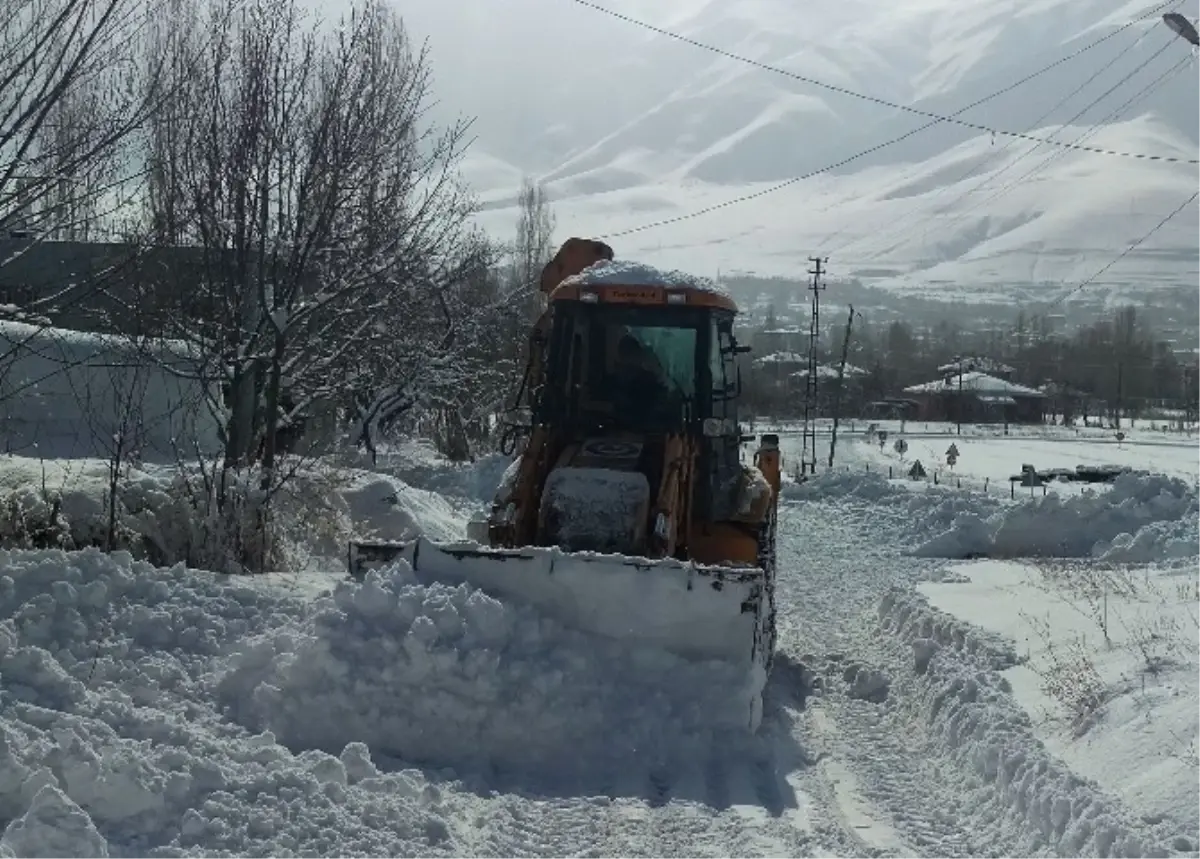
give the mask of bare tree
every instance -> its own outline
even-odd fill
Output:
[[[555,219],[547,192],[543,184],[526,177],[523,181],[518,197],[518,219],[516,235],[512,256],[512,280],[515,285],[520,285],[529,289],[531,313],[531,321],[540,312],[538,283],[543,266],[551,259],[554,253],[553,242]]]
[[[282,432],[323,403],[343,401],[345,391],[385,388],[397,375],[450,374],[440,356],[456,328],[450,296],[471,254],[466,223],[474,205],[458,179],[457,163],[466,141],[467,122],[435,129],[424,122],[432,91],[428,53],[412,45],[400,21],[382,0],[362,0],[333,32],[305,20],[295,0],[251,0],[236,8],[227,0],[213,0],[182,17],[202,21],[204,71],[173,88],[151,130],[147,154],[152,181],[148,218],[155,234],[200,248],[196,285],[175,296],[179,312],[170,317],[170,335],[191,343],[227,393],[222,404],[226,467],[261,464],[263,485],[271,484]],[[185,43],[187,35],[169,32],[165,38]]]
[[[156,64],[139,65],[131,54],[148,7],[147,0],[0,0],[0,226],[4,231],[56,237],[77,235],[93,226],[106,211],[117,205],[141,171],[123,157],[123,149],[152,108],[134,86],[141,77],[156,75]]]

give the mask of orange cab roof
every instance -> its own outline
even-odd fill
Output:
[[[608,304],[706,307],[738,312],[737,305],[728,294],[684,283],[676,285],[601,283],[594,284],[574,282],[575,278],[569,278],[551,292],[549,301],[581,301]]]

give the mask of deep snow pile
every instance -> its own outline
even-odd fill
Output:
[[[1065,497],[1053,494],[1012,503],[980,494],[904,480],[890,480],[875,472],[830,472],[785,488],[783,498],[793,500],[850,499],[870,506],[873,514],[893,515],[903,520],[905,533],[915,554],[925,557],[959,558],[976,557],[1091,557],[1099,560],[1140,563],[1195,557],[1200,549],[1200,507],[1196,488],[1179,479],[1158,474],[1128,473],[1117,478],[1106,490]]]
[[[1017,663],[1015,648],[997,637],[930,606],[923,596],[899,587],[882,598],[878,610],[879,629],[910,646],[916,694],[905,702],[912,721],[924,727],[962,768],[977,774],[975,782],[963,785],[964,796],[977,800],[989,795],[998,799],[1005,818],[1021,821],[1023,829],[1035,834],[1058,855],[1124,856],[1165,855],[1164,843],[1185,855],[1194,855],[1194,834],[1179,837],[1182,821],[1164,820],[1161,815],[1144,818],[1139,826],[1121,805],[1046,751],[1031,717],[1015,699],[1005,672]]]
[[[347,584],[316,604],[208,573],[154,568],[122,552],[0,551],[0,855],[289,855],[464,855],[457,827],[477,825],[427,773],[453,764],[484,788],[505,767],[549,767],[547,778],[591,767],[589,783],[622,777],[621,767],[637,759],[642,767],[727,745],[718,738],[735,715],[736,680],[720,665],[684,664],[665,654],[569,632],[527,609],[499,603],[471,588],[420,587],[402,565],[375,575],[362,585]],[[380,772],[364,741],[404,755]],[[423,773],[407,763],[418,759],[430,765]]]
[[[968,515],[958,518],[949,530],[916,548],[918,555],[957,558],[972,556],[1011,557],[1092,557],[1102,560],[1141,562],[1178,559],[1197,555],[1200,538],[1197,491],[1182,480],[1161,475],[1128,473],[1117,478],[1107,491],[1064,498],[1053,494],[1006,507],[989,518]]]
[[[956,637],[968,652],[984,653],[979,643],[1000,639],[1011,643],[1004,647],[988,646],[994,661],[999,654],[1016,702],[1036,717],[1035,730],[1047,747],[1079,776],[1094,779],[1146,820],[1166,816],[1195,839],[1200,795],[1197,785],[1195,745],[1200,727],[1197,674],[1196,567],[1160,567],[1133,572],[1085,561],[1054,565],[1050,570],[1022,562],[982,560],[948,565],[951,573],[938,582],[923,582],[903,603],[909,627],[947,647]],[[892,607],[897,614],[903,606],[893,597]]]
[[[804,482],[785,486],[782,495],[785,500],[818,501],[849,501],[865,514],[875,518],[882,516],[894,517],[902,523],[907,541],[917,541],[940,535],[960,522],[965,529],[972,520],[992,515],[1005,507],[998,499],[919,481],[891,480],[875,472],[825,472]]]
[[[392,777],[374,784],[371,800],[347,787],[378,776],[361,745],[342,750],[341,759],[318,753],[294,756],[267,735],[256,735],[224,721],[212,708],[208,676],[230,640],[277,624],[302,609],[300,604],[181,569],[157,570],[119,553],[88,552],[0,552],[0,848],[16,855],[104,855],[105,845],[113,853],[274,855],[306,849],[327,853],[429,853],[431,843],[445,840],[445,825],[417,801],[423,787]],[[386,815],[371,809],[387,804]]]
[[[435,761],[476,771],[493,767],[584,774],[651,756],[685,757],[713,742],[713,733],[745,726],[752,689],[744,673],[725,663],[686,662],[661,650],[630,647],[617,641],[568,630],[521,604],[501,602],[470,586],[421,585],[405,561],[370,574],[362,584],[344,582],[299,622],[256,638],[238,651],[219,683],[219,696],[236,718],[256,730],[269,730],[289,746],[337,751],[353,739],[412,761]]]
[[[397,478],[406,484],[446,496],[484,504],[490,503],[503,473],[514,459],[493,452],[470,463],[453,462],[437,451],[432,443],[423,439],[405,439],[400,441],[381,443],[373,456],[364,451],[342,452],[333,459],[338,466]]]
[[[0,456],[0,544],[24,548],[106,546],[111,501],[115,501],[115,545],[160,565],[181,561],[212,569],[237,569],[237,560],[217,558],[229,523],[216,521],[199,465],[123,467],[114,480],[107,461],[98,459],[40,460],[17,456]],[[299,468],[274,494],[276,558],[284,559],[289,570],[343,569],[347,541],[351,538],[409,539],[421,534],[437,540],[461,539],[470,513],[467,502],[456,503],[439,493],[414,487],[391,475],[325,465],[318,462]],[[241,509],[229,514],[243,519],[246,529],[254,528],[253,511],[260,495],[255,474],[230,474]],[[478,479],[475,469],[458,469],[459,480]]]

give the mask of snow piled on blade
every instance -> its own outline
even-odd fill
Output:
[[[661,648],[692,657],[736,662],[750,671],[757,619],[753,611],[743,610],[759,600],[762,583],[760,570],[721,568],[722,578],[714,588],[715,570],[672,559],[652,559],[581,551],[568,553],[552,547],[529,547],[514,551],[481,549],[473,544],[436,544],[423,539],[409,545],[406,557],[423,583],[465,583],[499,597],[533,607],[567,627],[618,640]]]
[[[728,290],[722,285],[711,279],[677,270],[662,270],[643,263],[621,260],[614,261],[602,260],[589,266],[577,274],[563,280],[560,285],[584,286],[607,285],[638,286],[686,287],[722,295],[729,296]]]
[[[434,850],[454,854],[436,808],[420,798],[426,787],[419,773],[384,775],[376,770],[364,745],[350,744],[336,757],[317,752],[293,755],[269,734],[254,734],[230,722],[213,706],[212,675],[222,670],[228,641],[281,626],[304,614],[304,602],[261,593],[222,577],[175,568],[164,570],[131,560],[128,553],[0,551],[0,843],[0,855],[285,855],[303,850],[318,855],[425,855]],[[371,789],[355,791],[352,785],[371,780]]]
[[[566,630],[528,606],[503,604],[468,586],[421,585],[404,563],[373,574],[363,584],[345,583],[317,599],[256,586],[255,581],[136,562],[125,552],[0,551],[0,855],[465,855],[471,851],[453,830],[466,815],[432,779],[449,779],[447,766],[485,788],[500,774],[526,770],[534,781],[592,785],[650,765],[681,766],[699,752],[739,748],[733,738],[744,736],[746,679],[728,663],[685,661],[662,651]]]
[[[503,603],[470,586],[422,585],[404,561],[369,574],[363,583],[341,583],[331,598],[319,602],[313,615],[286,631],[263,636],[237,654],[218,684],[219,696],[238,720],[256,730],[269,730],[288,746],[337,752],[350,741],[363,741],[375,749],[413,761],[433,761],[474,770],[491,767],[583,774],[649,754],[686,756],[714,741],[715,734],[742,729],[748,719],[747,678],[740,666],[719,662],[688,662],[661,650],[628,647],[624,643],[563,628],[524,605]]]

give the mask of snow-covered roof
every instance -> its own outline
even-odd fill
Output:
[[[708,278],[690,274],[677,270],[662,270],[646,264],[627,260],[600,260],[574,275],[563,280],[560,285],[584,286],[589,285],[654,286],[675,286],[692,288],[730,297],[730,293],[720,284]]]
[[[836,365],[818,365],[817,374],[818,378],[831,379],[836,379],[839,374],[839,370]],[[854,365],[847,363],[844,369],[844,376],[847,377],[867,375],[867,371]],[[793,374],[794,376],[802,378],[808,376],[808,370],[806,369]]]
[[[958,371],[960,365],[965,367],[973,365],[973,371],[996,373],[1014,373],[1015,369],[997,360],[986,357],[962,357],[936,368],[940,372]]]
[[[1011,382],[978,371],[961,374],[961,388],[964,392],[994,394],[1002,394],[1041,398],[1045,396],[1041,391]],[[917,393],[957,392],[960,388],[960,376],[956,374],[948,379],[944,378],[934,381],[904,388],[904,392]]]
[[[798,353],[786,351],[781,351],[768,354],[756,359],[754,363],[759,364],[777,363],[780,364],[802,364],[807,362],[807,356]]]

